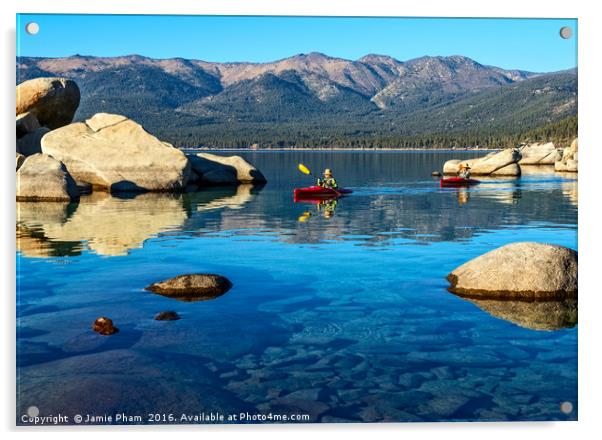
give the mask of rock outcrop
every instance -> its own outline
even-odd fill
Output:
[[[193,170],[199,178],[201,182],[216,185],[246,183],[265,183],[266,180],[262,173],[251,164],[239,156],[229,156],[225,157],[207,153],[199,153],[195,155],[188,155]]]
[[[79,198],[79,192],[74,180],[65,167],[64,164],[50,156],[42,154],[36,154],[26,158],[18,170],[16,176],[17,188],[16,192],[17,200],[24,201],[64,201],[75,200]]]
[[[153,191],[162,192],[183,190],[189,178],[190,164],[185,155],[179,150],[168,145],[145,131],[142,126],[124,116],[104,113],[99,113],[84,122],[72,124],[52,131],[42,138],[42,151],[62,161],[76,180],[92,184],[96,188],[112,191]]]
[[[26,134],[22,137],[16,141],[17,152],[22,154],[25,156],[30,156],[42,152],[41,145],[41,140],[43,136],[47,134],[51,130],[46,127],[39,127],[31,132]]]
[[[232,283],[226,278],[222,276],[213,274],[185,274],[149,285],[144,289],[155,293],[184,301],[202,301],[216,298],[224,294],[232,287]]]
[[[561,158],[561,153],[555,146],[553,142],[546,143],[535,143],[523,146],[519,149],[521,156],[519,163],[521,165],[553,165]]]
[[[21,114],[17,114],[16,119],[16,135],[17,139],[21,138],[27,134],[32,132],[41,127],[38,120],[32,112],[26,112]]]
[[[565,149],[562,155],[562,158],[555,163],[555,170],[565,172],[578,172],[578,138],[575,138],[571,144],[570,148]]]
[[[55,129],[71,123],[80,101],[80,92],[79,88],[75,82],[71,80],[63,78],[37,78],[20,83],[16,89],[16,115],[20,115],[28,112],[35,116],[40,125],[51,129]]]
[[[478,298],[485,298],[545,300],[572,298],[577,298],[577,283],[578,261],[577,252],[566,247],[532,242],[520,242],[503,246],[478,257],[453,270],[447,277],[451,284],[449,290],[457,295]]]
[[[445,163],[443,169],[444,174],[457,174],[459,170],[460,163],[469,164],[471,174],[476,175],[516,176],[520,176],[521,172],[520,167],[518,163],[521,158],[520,152],[516,149],[505,149],[498,152],[493,152],[481,158],[462,160],[450,160]]]

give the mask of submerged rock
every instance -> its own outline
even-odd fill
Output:
[[[448,290],[459,295],[477,298],[536,299],[560,299],[577,297],[577,284],[578,260],[576,251],[561,246],[530,242],[520,242],[503,246],[478,257],[455,269],[446,277],[451,284]]]
[[[564,328],[572,328],[577,324],[578,313],[577,300],[573,298],[566,299],[561,301],[525,301],[505,300],[487,299],[465,298],[484,311],[495,317],[511,322],[521,327],[536,330],[558,330]]]
[[[460,164],[469,164],[471,174],[476,175],[492,175],[519,176],[521,172],[518,163],[521,158],[520,150],[514,149],[507,149],[497,152],[493,152],[483,157],[474,159],[462,160],[450,160],[444,163],[443,174],[458,174]]]
[[[92,328],[94,331],[102,335],[111,335],[120,332],[118,328],[114,327],[113,322],[111,319],[104,317],[98,317],[94,322]]]
[[[16,176],[17,187],[16,192],[17,201],[64,201],[75,200],[79,198],[79,192],[75,182],[65,167],[64,164],[50,156],[42,154],[36,154],[26,158],[17,171]],[[17,156],[17,164],[19,159]]]
[[[40,125],[47,127],[51,129],[55,129],[71,123],[80,101],[80,91],[77,85],[74,81],[63,78],[37,78],[20,83],[16,89],[16,114],[20,115],[24,113],[29,112],[36,117]]]
[[[222,276],[214,274],[185,274],[149,285],[144,289],[154,293],[170,297],[184,301],[202,301],[214,299],[224,294],[232,287],[232,283],[226,278]]]
[[[178,320],[182,318],[174,311],[164,311],[155,315],[154,319],[160,321],[169,321]]]
[[[251,164],[239,156],[222,156],[206,153],[199,153],[195,155],[188,155],[193,171],[198,175],[201,182],[212,184],[262,183],[266,183],[266,180],[262,173]]]
[[[189,178],[190,166],[188,159],[181,151],[164,143],[144,130],[142,126],[124,116],[100,113],[85,121],[72,124],[52,131],[44,136],[41,143],[43,152],[51,155],[65,164],[75,179],[109,191],[153,191],[162,192],[183,190]]]

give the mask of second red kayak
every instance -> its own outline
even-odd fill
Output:
[[[475,185],[481,182],[478,180],[472,179],[468,179],[457,177],[452,177],[450,178],[445,178],[440,180],[440,187],[465,187]]]
[[[302,188],[298,188],[294,189],[294,198],[317,198],[321,197],[326,198],[338,197],[344,195],[352,193],[352,190],[343,188],[332,189],[319,186],[311,186],[313,187]]]

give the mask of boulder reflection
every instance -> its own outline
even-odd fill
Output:
[[[82,196],[79,203],[41,202],[17,202],[17,220],[16,224],[17,250],[27,257],[41,257],[74,256],[79,255],[86,249],[105,256],[125,256],[132,249],[141,248],[146,240],[160,233],[180,228],[188,218],[196,212],[215,210],[225,208],[236,209],[241,207],[250,200],[258,189],[249,184],[218,190],[211,189],[188,194],[173,194],[149,193],[115,196],[101,191]]]
[[[556,301],[526,301],[481,299],[461,297],[464,299],[471,302],[484,311],[493,316],[515,324],[521,327],[534,330],[557,330],[565,328],[571,328],[577,325],[578,317],[578,312],[577,299],[571,299]]]

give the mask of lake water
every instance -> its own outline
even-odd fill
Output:
[[[517,241],[539,241],[577,248],[577,175],[555,173],[547,167],[525,169],[521,179],[492,178],[469,190],[441,189],[430,171],[441,169],[444,160],[485,153],[440,152],[241,152],[265,174],[269,183],[263,187],[216,188],[180,195],[145,194],[118,198],[99,192],[84,196],[79,204],[45,203],[17,203],[17,302],[18,424],[30,406],[38,407],[41,415],[74,414],[141,416],[144,424],[151,413],[179,423],[182,414],[201,416],[248,414],[243,421],[280,421],[283,416],[310,422],[516,420],[575,420],[577,416],[577,332],[575,303],[470,302],[448,292],[445,276],[460,264],[501,245]],[[230,279],[234,286],[228,293],[212,301],[184,302],[146,292],[144,286],[182,273],[218,273]],[[311,179],[295,170],[300,161],[317,173],[329,166],[342,186],[353,189],[353,195],[322,205],[293,202],[292,188],[311,185]],[[93,333],[90,326],[99,315],[111,318],[121,332],[108,338]],[[154,321],[156,312],[175,310],[183,319],[176,321]]]

